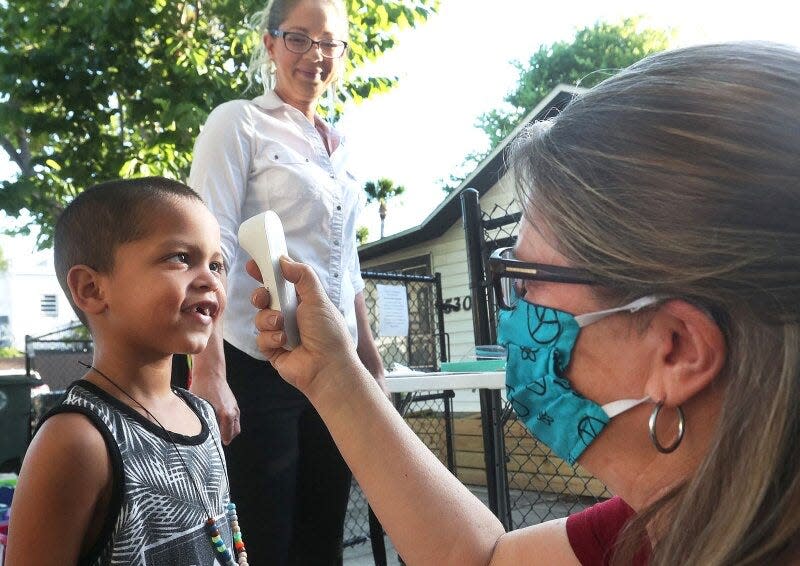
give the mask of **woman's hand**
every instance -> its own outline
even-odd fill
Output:
[[[270,298],[267,290],[263,287],[255,290],[251,298],[252,305],[261,310],[255,316],[255,324],[259,333],[256,339],[259,349],[287,382],[293,385],[311,399],[318,388],[333,384],[356,374],[355,368],[360,366],[359,359],[342,316],[328,298],[313,270],[304,264],[282,257],[280,261],[283,276],[294,284],[298,296],[297,321],[300,337],[300,345],[290,352],[282,348],[286,340],[283,330],[283,315],[278,311],[269,309]],[[253,260],[247,262],[247,273],[261,281],[261,274]]]
[[[215,410],[223,444],[227,445],[241,432],[240,421],[240,411],[236,399],[231,390],[227,380],[222,331],[222,320],[219,318],[206,347],[203,351],[193,356],[192,362],[190,391],[211,403]]]
[[[220,431],[222,444],[227,445],[241,432],[239,407],[235,397],[232,392],[223,372],[221,377],[208,377],[194,368],[190,391],[196,395],[205,399],[214,407]]]

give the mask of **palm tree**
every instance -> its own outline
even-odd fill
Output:
[[[384,226],[387,209],[386,201],[391,198],[402,194],[406,189],[402,186],[395,186],[393,181],[387,178],[380,178],[377,182],[369,181],[364,185],[364,189],[367,195],[367,204],[378,200],[379,204],[379,212],[381,223],[380,238],[384,238]]]
[[[369,232],[368,227],[364,226],[358,226],[356,233],[356,238],[359,246],[364,245],[367,241],[369,236]]]

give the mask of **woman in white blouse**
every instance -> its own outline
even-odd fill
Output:
[[[347,47],[348,23],[345,5],[339,0],[273,0],[260,12],[263,42],[251,60],[250,73],[261,72],[271,89],[251,100],[233,100],[213,109],[196,143],[189,184],[203,197],[221,225],[229,302],[222,327],[217,329],[206,351],[194,358],[191,390],[214,404],[227,451],[230,480],[248,552],[257,563],[336,564],[341,562],[341,541],[351,475],[315,410],[300,392],[285,383],[256,347],[253,319],[256,311],[249,301],[253,283],[243,268],[249,256],[238,245],[236,235],[242,221],[265,210],[274,210],[283,222],[289,255],[312,266],[343,316],[362,361],[380,384],[384,384],[384,369],[368,324],[356,244],[356,223],[360,209],[360,186],[347,169],[347,144],[340,134],[315,112],[321,96],[342,72]]]

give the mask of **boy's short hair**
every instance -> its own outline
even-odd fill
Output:
[[[113,270],[115,252],[120,245],[146,237],[149,225],[148,216],[182,197],[203,201],[197,193],[183,183],[161,177],[144,177],[127,180],[114,180],[93,185],[77,196],[61,213],[55,225],[54,242],[54,262],[57,279],[80,321],[88,325],[85,315],[74,303],[67,282],[67,273],[74,265],[86,265],[99,272],[109,273]]]

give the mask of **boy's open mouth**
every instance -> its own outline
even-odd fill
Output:
[[[212,302],[201,302],[191,306],[185,310],[195,312],[205,316],[212,317],[215,315],[218,309],[218,306]]]

